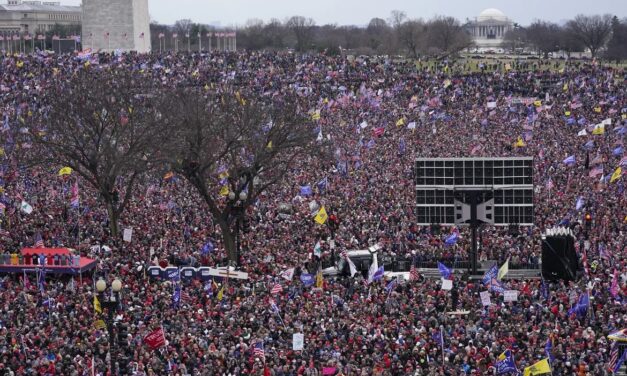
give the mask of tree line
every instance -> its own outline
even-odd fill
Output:
[[[393,11],[387,19],[374,18],[365,26],[317,25],[313,19],[295,15],[287,20],[272,19],[267,22],[257,19],[251,19],[244,26],[237,29],[237,48],[248,50],[279,50],[292,49],[298,52],[322,52],[333,56],[345,52],[355,55],[402,55],[414,58],[427,58],[446,59],[474,46],[473,40],[468,31],[467,25],[452,17],[437,16],[428,20],[409,18],[405,12]],[[627,58],[627,20],[607,15],[579,15],[562,25],[546,21],[538,20],[525,27],[516,24],[505,36],[501,47],[508,52],[532,51],[547,57],[551,52],[563,51],[569,55],[575,52],[589,51],[593,57],[599,57],[619,61]],[[189,34],[191,50],[197,51],[199,47],[198,35],[205,36],[207,32],[216,31],[215,27],[194,23],[190,20],[181,20],[170,26],[153,23],[151,27],[153,50],[159,50],[158,34],[163,33],[170,36],[178,32],[179,38]],[[174,49],[174,40],[166,38],[166,50]],[[203,50],[207,48],[207,41],[202,41]]]
[[[42,98],[42,115],[35,120],[37,132],[25,134],[15,131],[13,137],[21,144],[30,143],[39,147],[42,152],[31,156],[28,165],[70,167],[74,177],[81,180],[88,193],[97,196],[108,215],[108,232],[114,240],[118,239],[120,223],[138,189],[153,185],[184,183],[193,188],[220,230],[229,260],[236,264],[240,258],[236,244],[242,212],[252,205],[267,189],[281,180],[293,166],[298,155],[316,155],[324,148],[319,144],[313,145],[315,134],[311,115],[300,111],[295,92],[280,96],[264,97],[230,85],[196,86],[189,82],[174,87],[147,79],[139,72],[117,70],[108,74],[87,68],[64,80],[59,79]]]

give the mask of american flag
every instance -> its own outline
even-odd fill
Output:
[[[412,261],[412,263],[409,274],[409,281],[417,281],[419,278],[419,273],[418,273],[414,263]]]
[[[593,177],[591,178],[598,176],[599,174],[603,174],[603,166],[601,165],[593,168],[589,173],[589,177]]]
[[[265,352],[264,348],[263,341],[259,342],[258,342],[255,344],[253,352],[254,356],[257,356],[261,358],[265,361]]]
[[[37,248],[42,248],[44,247],[44,243],[42,238],[41,233],[37,232],[34,237],[34,247]]]
[[[271,290],[271,294],[275,295],[276,294],[281,293],[283,290],[282,286],[278,283],[276,283]]]
[[[165,37],[165,34],[163,33],[159,33],[158,38],[160,39]]]
[[[625,360],[627,354],[627,350],[623,350],[622,354],[619,359],[619,351],[620,351],[618,343],[615,342],[611,350],[610,354],[610,358],[608,364],[608,370],[612,372],[617,372],[620,368]]]
[[[610,292],[613,297],[616,298],[618,297],[619,288],[618,283],[618,271],[616,270],[615,269],[614,274],[611,283]]]
[[[71,195],[70,204],[72,208],[79,208],[79,197],[78,182],[75,182],[71,189]]]

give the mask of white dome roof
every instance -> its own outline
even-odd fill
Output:
[[[494,20],[503,21],[507,21],[507,18],[504,13],[497,9],[493,8],[489,8],[484,10],[479,14],[478,21],[484,21],[492,19]]]

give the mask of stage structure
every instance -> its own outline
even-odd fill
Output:
[[[512,158],[417,158],[415,166],[416,204],[417,225],[447,225],[470,226],[472,234],[471,263],[471,274],[477,274],[477,230],[482,223],[497,226],[533,226],[534,215],[533,192],[533,157],[514,157]]]

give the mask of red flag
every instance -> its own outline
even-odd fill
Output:
[[[149,334],[145,337],[144,338],[144,343],[145,343],[152,349],[150,350],[155,350],[165,345],[165,337],[164,332],[162,327],[160,327]]]

